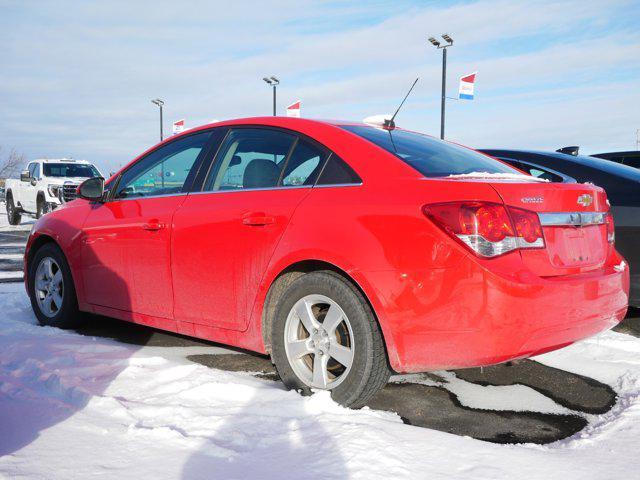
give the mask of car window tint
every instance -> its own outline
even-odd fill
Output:
[[[81,177],[88,178],[98,176],[100,175],[97,169],[92,165],[84,164],[62,163],[56,164],[44,164],[44,174],[49,177]]]
[[[152,152],[125,171],[119,183],[116,198],[142,197],[182,193],[186,181],[199,155],[205,146],[210,135],[208,131],[184,137],[162,146]]]
[[[299,139],[295,146],[292,154],[287,163],[283,174],[282,185],[287,186],[313,185],[327,156],[327,153],[304,139]]]
[[[362,183],[361,179],[352,168],[336,155],[332,153],[327,162],[317,182],[318,185],[356,184]]]
[[[216,158],[216,167],[213,174],[205,182],[204,191],[255,189],[260,188],[274,188],[278,184],[284,163],[290,152],[296,138],[294,135],[272,129],[252,128],[238,128],[230,131],[220,148]]]
[[[624,164],[635,168],[640,168],[640,157],[625,157],[624,162]]]
[[[527,173],[535,177],[544,179],[553,182],[563,182],[563,178],[556,174],[552,173],[537,166],[528,165],[525,163],[521,163],[521,169]]]
[[[417,133],[397,129],[392,130],[356,125],[347,125],[341,127],[358,135],[399,158],[426,177],[442,177],[479,172],[486,173],[518,173],[510,167],[473,150]]]

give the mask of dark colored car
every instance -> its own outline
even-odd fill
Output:
[[[492,149],[481,149],[480,151],[504,161],[534,176],[554,182],[571,183],[592,183],[604,188],[607,193],[615,223],[616,247],[630,265],[631,281],[630,304],[640,308],[640,170],[607,160],[590,156],[572,155],[554,152]]]
[[[615,152],[601,153],[592,155],[592,156],[609,160],[636,168],[640,168],[640,151],[636,150],[637,151],[629,151]]]

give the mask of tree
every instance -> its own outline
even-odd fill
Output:
[[[4,184],[4,179],[14,176],[19,174],[26,161],[26,158],[24,154],[19,154],[13,149],[6,154],[3,154],[1,145],[0,147],[0,177]]]

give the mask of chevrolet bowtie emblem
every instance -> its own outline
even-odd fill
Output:
[[[593,199],[592,195],[588,194],[583,194],[578,197],[577,202],[580,205],[584,207],[588,207],[589,206],[593,203]]]

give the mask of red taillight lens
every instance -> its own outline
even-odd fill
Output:
[[[522,238],[529,243],[533,243],[538,239],[543,238],[542,229],[538,215],[534,212],[513,207],[507,207],[515,228],[517,236]]]
[[[615,241],[615,233],[613,215],[612,217],[611,213],[607,213],[606,215],[607,237],[609,243],[613,244]]]
[[[538,216],[535,212],[505,206],[501,204],[486,202],[452,202],[439,204],[427,205],[423,208],[424,213],[441,228],[471,249],[477,254],[484,257],[494,257],[519,248],[544,248],[542,229]]]

